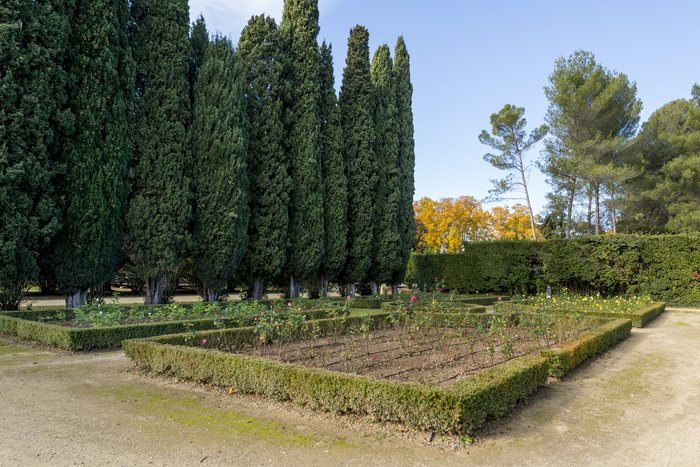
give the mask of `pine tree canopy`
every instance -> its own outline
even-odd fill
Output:
[[[4,3],[0,8],[0,64],[0,182],[0,301],[0,306],[5,309],[16,309],[25,293],[39,274],[37,256],[59,230],[61,222],[58,195],[54,187],[55,178],[65,168],[56,161],[60,146],[59,134],[70,134],[73,126],[73,115],[65,106],[68,99],[65,88],[68,77],[64,67],[74,0],[53,0],[41,2]]]
[[[324,276],[324,280],[332,280],[342,271],[347,255],[346,245],[347,239],[347,182],[344,171],[344,164],[342,154],[342,130],[340,124],[340,115],[334,85],[332,47],[323,41],[320,51],[321,60],[319,77],[320,83],[320,96],[319,107],[321,126],[320,151],[322,163],[322,175],[324,190],[323,206],[324,220],[324,255],[320,271]]]
[[[288,164],[282,144],[283,131],[282,116],[282,99],[284,95],[284,84],[281,79],[283,63],[281,40],[274,18],[262,16],[254,16],[242,31],[237,51],[242,60],[246,93],[246,126],[248,133],[248,174],[250,185],[250,221],[248,231],[248,250],[245,258],[246,266],[254,277],[273,278],[279,275],[286,263],[289,195],[291,184],[288,172]]]
[[[189,240],[188,230],[191,216],[190,195],[190,181],[186,173],[190,164],[188,150],[188,129],[191,117],[190,109],[189,61],[191,54],[188,37],[189,23],[189,9],[186,0],[133,0],[131,10],[132,20],[130,32],[137,67],[136,84],[137,107],[134,152],[134,179],[133,194],[127,215],[127,224],[130,243],[129,251],[143,277],[156,279],[174,270],[185,254]]]
[[[247,155],[247,141],[245,136],[246,104],[244,96],[243,66],[231,43],[227,38],[216,36],[206,48],[202,65],[197,75],[192,131],[195,173],[194,183],[196,204],[193,236],[195,245],[194,259],[198,276],[204,285],[206,302],[215,300],[217,291],[225,287],[227,278],[232,276],[246,251],[249,214],[248,202]]]
[[[374,155],[373,86],[370,73],[369,46],[369,33],[364,27],[358,25],[350,31],[348,50],[339,99],[343,137],[343,146],[342,150],[348,184],[348,255],[343,276],[348,283],[357,283],[363,280],[371,265],[372,260],[373,224],[375,217],[373,194],[376,187],[376,175],[374,169]]]
[[[412,106],[412,97],[413,89],[410,78],[410,58],[405,45],[404,38],[400,36],[395,47],[394,60],[394,78],[396,89],[396,97],[398,132],[398,160],[397,164],[400,172],[401,209],[398,219],[398,225],[402,248],[400,268],[394,272],[393,283],[398,284],[403,281],[411,252],[411,248],[415,235],[415,225],[413,205],[413,198],[415,190],[414,170],[415,166],[414,137],[414,130]]]
[[[394,272],[401,268],[401,239],[398,228],[398,219],[401,207],[400,172],[397,164],[399,145],[396,100],[392,63],[389,46],[383,45],[376,50],[371,65],[371,74],[375,90],[375,162],[378,182],[375,194],[374,248],[372,264],[369,275],[372,282],[379,283],[390,282]]]
[[[288,80],[289,90],[285,104],[285,149],[290,165],[292,188],[290,203],[289,245],[287,271],[296,279],[308,279],[316,275],[322,259],[324,242],[323,225],[323,187],[321,173],[319,102],[320,96],[320,86],[319,77],[320,57],[317,37],[319,30],[318,20],[319,16],[317,0],[286,0],[280,30],[283,40],[287,59],[284,79]]]
[[[66,150],[61,152],[61,159],[67,170],[60,187],[61,194],[65,201],[64,229],[54,246],[53,265],[60,292],[70,296],[77,293],[77,302],[67,301],[69,307],[83,305],[87,290],[110,279],[123,245],[124,217],[129,186],[127,172],[131,159],[134,104],[134,65],[126,33],[126,26],[129,12],[127,3],[111,0],[78,0],[72,21],[71,52],[66,68],[71,78],[68,88],[69,104],[76,118],[74,134],[64,139]]]

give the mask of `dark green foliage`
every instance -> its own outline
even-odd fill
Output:
[[[64,66],[70,31],[70,19],[73,13],[74,0],[4,2],[0,7],[0,114],[0,227],[0,307],[4,309],[16,309],[26,291],[39,274],[37,255],[59,230],[61,221],[57,193],[54,187],[55,178],[65,168],[57,162],[57,155],[61,151],[59,134],[70,134],[73,126],[73,115],[65,106],[67,102],[66,84],[68,76]]]
[[[287,170],[289,164],[281,144],[283,135],[282,116],[282,100],[284,93],[284,86],[281,80],[283,61],[281,50],[281,39],[274,19],[257,15],[250,20],[241,35],[238,48],[244,67],[247,104],[247,127],[249,140],[248,157],[248,175],[250,183],[250,216],[248,248],[245,261],[253,276],[271,279],[279,275],[286,262],[287,240],[289,220],[288,207],[291,183]]]
[[[470,243],[465,243],[463,253],[413,255],[414,281],[420,289],[433,283],[435,277],[445,280],[445,288],[462,293],[486,292],[515,293],[536,293],[537,278],[542,274],[537,266],[541,242],[524,241],[501,241]]]
[[[397,284],[402,282],[406,273],[406,268],[410,257],[416,229],[414,217],[413,200],[415,189],[414,171],[415,165],[413,112],[412,111],[412,97],[413,89],[410,78],[410,58],[402,36],[400,36],[395,47],[394,58],[394,77],[396,92],[396,99],[398,130],[398,142],[399,146],[397,164],[400,171],[400,190],[401,194],[400,209],[398,219],[398,229],[401,239],[400,268],[394,272],[392,283]]]
[[[197,73],[195,104],[193,111],[192,140],[195,161],[194,184],[196,202],[193,233],[194,245],[194,259],[198,278],[203,283],[206,301],[214,301],[219,290],[225,288],[227,278],[233,275],[246,250],[249,215],[248,201],[247,154],[247,142],[245,134],[246,109],[244,73],[240,57],[236,54],[230,41],[226,38],[217,36],[207,47],[201,69]]]
[[[346,248],[348,224],[347,215],[348,190],[342,153],[342,130],[340,124],[340,115],[334,85],[332,47],[323,41],[320,51],[321,58],[319,75],[320,87],[319,111],[321,124],[320,150],[322,165],[322,176],[324,188],[323,208],[324,218],[324,254],[319,273],[325,281],[333,280],[342,270],[346,260],[347,252]]]
[[[191,54],[189,64],[190,73],[189,78],[191,89],[191,103],[194,107],[195,95],[195,85],[197,72],[201,69],[203,62],[206,48],[209,42],[209,36],[203,16],[200,14],[195,21],[191,25],[189,36],[191,47]]]
[[[522,241],[487,242],[467,244],[465,253],[414,255],[415,278],[419,286],[431,283],[435,276],[445,279],[445,287],[463,292],[481,291],[531,293],[544,290],[544,286],[565,287],[575,293],[600,293],[605,296],[621,294],[649,294],[653,299],[678,306],[695,306],[700,304],[700,235],[656,236],[616,235],[541,242]]]
[[[68,88],[69,106],[75,116],[75,132],[65,139],[65,149],[61,152],[60,161],[68,168],[60,186],[61,195],[65,203],[64,228],[53,247],[52,262],[60,293],[67,294],[67,307],[82,306],[88,289],[103,283],[111,278],[123,244],[124,228],[123,222],[129,188],[127,173],[132,155],[134,100],[134,63],[126,34],[126,27],[129,13],[127,4],[119,0],[78,0],[72,22],[71,51],[67,68],[70,74],[70,84]]]
[[[285,104],[284,122],[285,126],[285,149],[289,163],[292,186],[289,209],[289,238],[287,271],[292,279],[291,284],[315,277],[322,260],[324,244],[323,191],[319,137],[321,136],[319,115],[320,83],[319,79],[320,57],[317,37],[319,30],[318,20],[319,16],[317,0],[285,0],[283,17],[280,26],[280,34],[284,42],[284,49],[287,60],[284,79],[288,81],[289,91]],[[292,298],[298,297],[298,287],[292,285]]]
[[[399,215],[403,213],[401,188],[402,176],[398,162],[399,148],[396,100],[396,90],[393,67],[389,46],[383,45],[375,52],[371,65],[372,80],[375,87],[375,160],[377,176],[377,183],[375,194],[374,250],[372,263],[369,273],[370,280],[380,284],[391,282],[394,274],[404,268],[402,253],[402,240],[399,230]]]
[[[348,43],[348,52],[339,99],[343,137],[343,155],[348,186],[348,255],[343,274],[345,281],[349,283],[357,283],[361,281],[370,268],[372,259],[373,227],[375,217],[373,195],[376,188],[376,176],[373,165],[375,140],[373,114],[373,86],[370,73],[369,46],[369,32],[363,27],[358,25],[350,31]]]
[[[137,66],[136,93],[137,98],[134,161],[134,179],[133,194],[127,215],[129,253],[138,266],[138,273],[146,279],[146,300],[150,305],[159,303],[162,276],[174,270],[185,254],[189,241],[188,231],[191,215],[190,179],[187,175],[190,165],[188,131],[191,119],[190,102],[189,61],[192,54],[188,38],[189,22],[189,8],[186,0],[133,0],[131,10],[130,37]]]

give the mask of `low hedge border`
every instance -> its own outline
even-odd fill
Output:
[[[28,319],[33,319],[52,317],[67,310],[40,310],[35,311],[19,311],[0,313],[0,333],[13,335],[23,339],[36,341],[65,350],[87,350],[120,347],[123,340],[181,333],[215,329],[215,318],[197,318],[174,321],[128,325],[82,328],[75,328],[40,322]],[[319,309],[299,312],[313,319],[324,318],[333,309]],[[223,319],[224,326],[235,326],[234,319]],[[253,325],[254,314],[244,324]],[[16,316],[6,316],[11,314]]]
[[[260,358],[192,347],[205,339],[220,346],[228,333],[235,333],[238,338],[255,338],[252,328],[199,332],[193,337],[175,335],[125,341],[123,345],[126,354],[142,369],[227,388],[240,392],[265,395],[274,400],[289,400],[315,410],[336,413],[357,413],[371,416],[380,421],[389,421],[436,432],[468,435],[491,418],[503,416],[545,384],[550,375],[562,375],[587,358],[601,352],[629,334],[632,321],[623,319],[606,323],[558,349],[536,355],[515,358],[472,377],[463,379],[444,389],[427,384],[403,383],[306,367]],[[319,320],[321,327],[332,326],[332,320]]]
[[[608,322],[573,339],[563,342],[558,348],[541,350],[540,355],[547,358],[549,362],[549,374],[553,377],[560,378],[589,358],[602,353],[630,335],[633,322],[629,319],[616,319]]]
[[[485,313],[487,307],[462,300],[458,300],[454,302],[444,302],[452,305],[448,308],[452,312],[462,313],[466,311],[470,313]],[[400,307],[399,302],[392,301],[390,302],[385,302],[381,304],[381,308],[382,312],[391,312],[395,311]],[[424,307],[417,307],[416,310],[424,310]]]
[[[632,321],[632,327],[642,327],[651,320],[655,318],[665,310],[666,303],[662,302],[655,302],[649,306],[636,311],[632,313],[594,312],[587,312],[583,313],[579,312],[562,310],[556,312],[561,313],[579,313],[588,316],[604,317],[614,319],[628,319]],[[519,311],[540,313],[533,306],[514,303],[505,303],[497,306],[499,312],[510,312]]]

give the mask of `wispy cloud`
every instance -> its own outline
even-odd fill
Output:
[[[241,19],[247,19],[254,15],[265,14],[273,17],[279,21],[281,19],[284,1],[281,0],[190,0],[190,8],[191,16],[196,17],[200,12],[210,10],[217,10],[218,13],[233,15]]]

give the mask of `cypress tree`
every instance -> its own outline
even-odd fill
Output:
[[[288,172],[288,163],[282,143],[283,134],[282,107],[285,89],[282,77],[284,62],[279,32],[274,19],[260,15],[251,18],[241,34],[238,49],[243,64],[246,99],[246,127],[248,134],[248,177],[250,184],[250,221],[248,231],[248,250],[244,260],[254,279],[253,299],[262,298],[264,280],[270,280],[281,274],[286,263],[288,226],[289,222],[288,206],[291,181]]]
[[[354,295],[354,284],[363,280],[371,265],[372,257],[373,232],[375,216],[373,196],[376,185],[376,175],[374,169],[374,151],[373,88],[370,72],[369,47],[369,33],[364,27],[358,25],[350,31],[348,50],[339,99],[343,137],[343,155],[348,186],[348,230],[347,247],[348,255],[343,275],[347,283],[350,294]]]
[[[332,47],[323,41],[320,51],[321,60],[319,76],[320,86],[319,112],[321,124],[320,155],[322,163],[322,175],[324,190],[323,204],[324,224],[324,253],[319,273],[319,289],[327,292],[327,282],[332,280],[342,271],[347,255],[346,245],[347,239],[347,182],[344,171],[344,164],[342,154],[342,130],[340,124],[340,115],[334,85]]]
[[[393,67],[389,46],[383,45],[375,52],[371,65],[371,74],[375,89],[375,162],[377,174],[377,187],[375,193],[375,211],[373,260],[369,275],[373,295],[379,293],[379,284],[391,281],[393,273],[401,267],[401,240],[398,228],[401,196],[399,182],[399,169],[397,164],[398,152],[398,130],[395,88],[393,74]]]
[[[400,208],[398,220],[399,233],[401,238],[400,267],[393,272],[392,287],[394,294],[398,289],[398,284],[403,282],[411,253],[411,249],[415,235],[415,227],[413,203],[413,196],[415,191],[414,180],[415,155],[414,150],[414,131],[412,107],[412,97],[413,89],[410,78],[410,59],[402,36],[400,36],[395,47],[394,60],[394,77],[396,89],[396,97],[398,132],[398,165],[400,177]]]
[[[190,67],[190,75],[189,75],[191,90],[191,102],[194,106],[195,92],[196,73],[202,66],[205,50],[209,42],[209,36],[203,16],[201,14],[197,17],[196,21],[191,24],[190,33],[191,54],[189,63]]]
[[[65,203],[64,228],[54,247],[52,262],[60,293],[66,294],[66,308],[83,306],[89,289],[110,279],[122,248],[124,236],[124,217],[129,186],[127,171],[131,160],[134,101],[134,65],[126,33],[126,27],[129,14],[128,5],[120,0],[78,0],[72,21],[71,52],[68,67],[71,79],[68,88],[69,104],[76,118],[74,133],[66,139],[61,159],[67,170],[60,187]]]
[[[320,125],[318,103],[320,96],[319,70],[320,58],[317,36],[319,31],[318,0],[285,0],[283,16],[279,32],[283,38],[287,58],[285,74],[289,89],[285,106],[285,149],[290,165],[292,188],[289,211],[289,244],[287,269],[290,279],[291,299],[299,296],[299,281],[310,279],[316,275],[322,260],[324,235],[323,230],[323,186],[321,176],[321,161],[319,149]]]
[[[146,284],[146,304],[160,304],[162,277],[175,269],[186,251],[189,239],[188,229],[191,216],[190,195],[190,181],[186,174],[189,163],[188,127],[191,119],[190,106],[189,62],[191,54],[188,37],[189,23],[189,11],[187,0],[132,0],[130,34],[137,68],[136,83],[136,124],[134,142],[134,185],[127,218],[129,241],[128,250]]]
[[[215,301],[219,290],[226,286],[226,281],[236,270],[246,250],[249,213],[248,204],[248,184],[246,172],[247,143],[244,132],[246,109],[244,93],[243,66],[229,39],[217,35],[207,47],[201,69],[197,73],[195,101],[193,112],[192,136],[195,160],[195,175],[194,182],[196,203],[193,234],[195,248],[194,259],[198,276],[204,287],[204,299],[208,302]]]
[[[60,228],[61,219],[57,193],[54,187],[56,177],[63,169],[56,159],[60,149],[59,134],[70,134],[73,124],[73,114],[65,107],[67,100],[66,86],[67,76],[64,65],[70,30],[70,18],[73,13],[74,0],[4,2],[0,7],[0,135],[0,258],[0,306],[4,309],[17,309],[23,296],[39,275],[38,255]]]

